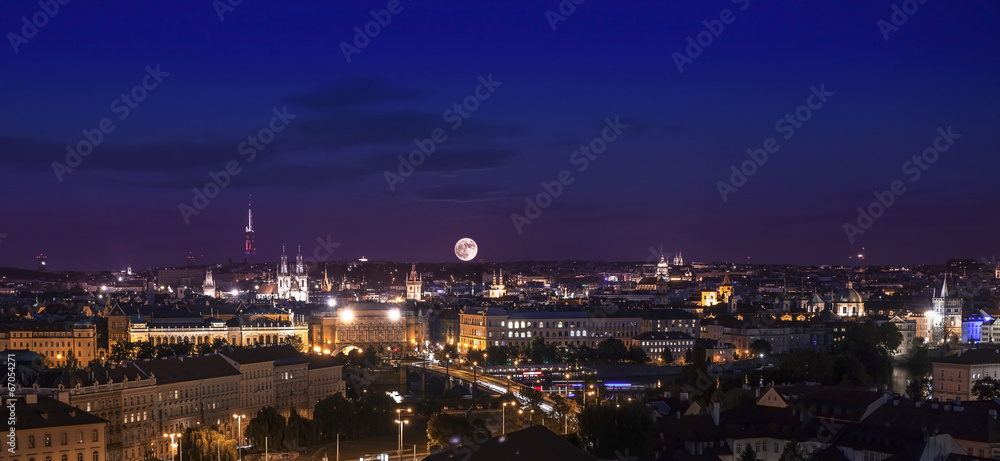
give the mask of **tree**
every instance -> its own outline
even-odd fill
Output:
[[[613,337],[609,337],[598,344],[597,349],[597,359],[606,363],[610,362],[613,363],[628,360],[629,356],[629,353],[627,348],[623,342]]]
[[[332,440],[338,434],[348,435],[353,430],[357,416],[354,402],[347,399],[341,394],[335,394],[316,403],[314,410],[314,419],[318,429],[323,436],[328,440]]]
[[[475,363],[481,365],[486,363],[485,356],[483,355],[486,353],[482,350],[470,349],[466,354],[466,359],[470,364]]]
[[[600,458],[614,458],[616,453],[644,453],[649,443],[655,439],[655,424],[646,404],[637,400],[620,404],[590,405],[579,413],[579,433],[585,448]]]
[[[888,322],[883,322],[878,328],[877,342],[888,354],[893,355],[898,351],[899,347],[902,343],[903,337],[894,323]]]
[[[137,344],[126,340],[127,341],[120,341],[111,346],[108,356],[109,359],[113,361],[118,362],[134,359]]]
[[[289,334],[284,337],[284,343],[293,347],[296,351],[300,352],[304,352],[306,347],[305,343],[300,335]]]
[[[909,380],[906,389],[907,395],[913,400],[925,400],[927,389],[929,382],[928,378],[925,375],[924,377],[916,378]]]
[[[236,446],[237,446],[236,440],[227,438],[225,435],[213,428],[190,428],[183,434],[182,443],[185,459],[215,460],[221,455],[220,461],[235,461],[237,458]]]
[[[464,417],[445,413],[439,413],[432,416],[427,423],[427,428],[428,448],[436,445],[444,449],[453,448],[472,443],[476,434],[473,424]],[[481,437],[486,434],[480,434]]]
[[[485,351],[484,357],[487,365],[493,366],[502,365],[507,365],[509,360],[509,348],[505,346],[488,346]]]
[[[745,447],[742,453],[738,459],[738,461],[758,461],[759,459],[756,454],[752,447],[748,443]]]
[[[806,461],[806,457],[796,441],[786,442],[783,451],[778,461]]]
[[[772,346],[771,343],[763,339],[757,339],[750,343],[749,346],[750,353],[754,356],[759,356],[762,354],[770,354],[772,350]]]
[[[628,348],[628,356],[630,361],[636,363],[640,364],[644,364],[650,361],[650,360],[643,348],[637,345],[633,345]]]
[[[284,417],[273,407],[268,406],[260,409],[254,417],[249,421],[244,433],[258,448],[263,449],[265,445],[265,438],[267,438],[267,445],[273,449],[288,449],[293,448],[287,441],[288,432],[287,423]]]
[[[660,355],[660,360],[665,364],[669,364],[673,362],[674,358],[670,348],[666,346],[663,351]]]
[[[984,377],[976,380],[971,390],[971,393],[976,396],[977,400],[986,401],[994,400],[995,398],[1000,397],[1000,380],[989,376]]]
[[[80,367],[80,363],[75,354],[72,350],[67,352],[65,364],[64,369],[68,371],[76,370]]]
[[[835,376],[842,380],[846,380],[856,385],[869,385],[872,379],[865,371],[865,365],[857,358],[853,355],[844,353],[835,357],[833,367]]]

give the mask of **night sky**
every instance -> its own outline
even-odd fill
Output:
[[[286,2],[246,0],[230,10],[226,1],[68,2],[50,17],[35,0],[7,0],[0,4],[0,28],[8,40],[0,54],[0,169],[0,266],[33,267],[35,254],[46,253],[53,270],[183,265],[190,252],[202,263],[241,261],[248,196],[253,195],[259,261],[276,261],[283,242],[312,254],[318,238],[339,243],[330,260],[456,261],[452,247],[461,236],[475,238],[485,261],[556,259],[646,260],[650,247],[682,251],[687,260],[844,264],[865,245],[871,264],[902,264],[994,256],[998,249],[1000,144],[1000,4],[994,1],[926,2],[897,27],[893,25],[893,1],[760,2],[756,0],[683,2],[586,0],[560,19],[558,0],[497,2],[431,1]],[[844,228],[896,181],[906,189],[852,244]],[[413,173],[390,189],[385,173],[436,131],[445,138]],[[525,215],[525,197],[535,197],[565,169],[572,180],[530,224],[514,225],[512,213]],[[770,137],[778,149],[724,200],[719,186]],[[195,215],[182,209],[230,161],[241,171]],[[365,47],[344,53],[378,10],[397,9]],[[99,144],[68,173],[67,147],[96,136],[105,118]],[[677,61],[692,39],[711,28],[719,34],[679,71]],[[599,154],[573,152],[614,130],[603,129],[618,116],[620,134]],[[921,156],[950,125],[953,137],[938,142],[937,160],[914,173],[913,155]],[[809,115],[793,133],[782,119],[796,112]],[[242,144],[269,126],[281,131],[260,134],[271,143]],[[475,106],[458,125],[454,104]],[[23,26],[35,14],[41,28]],[[894,3],[912,11],[914,1]]]

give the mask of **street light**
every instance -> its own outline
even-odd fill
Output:
[[[239,460],[242,461],[242,452],[240,448],[243,442],[242,435],[242,427],[241,420],[247,416],[240,414],[238,415],[233,413],[233,417],[238,420],[239,441],[237,445],[237,449],[239,456]]]
[[[164,433],[163,436],[165,438],[169,437],[171,441],[170,446],[172,452],[174,449],[178,448],[178,443],[175,443],[175,436],[178,442],[182,443],[182,439],[180,438],[182,434],[178,433],[169,433],[171,434]],[[171,452],[171,459],[174,459],[174,454]],[[177,452],[182,451],[178,449]],[[182,458],[182,453],[181,456]]]
[[[397,409],[397,419],[395,422],[399,424],[399,445],[398,452],[400,461],[402,461],[403,457],[403,425],[408,423],[410,421],[401,419],[402,409]],[[412,409],[407,409],[406,412],[411,413]]]
[[[512,406],[512,408],[515,403],[516,402],[503,402],[503,406],[502,413],[503,413],[502,418],[502,435],[505,434],[505,408],[508,404]]]

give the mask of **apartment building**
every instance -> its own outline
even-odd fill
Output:
[[[464,350],[473,349],[484,349],[488,346],[501,346],[506,345],[527,346],[534,337],[541,337],[547,342],[559,346],[580,346],[595,347],[602,341],[610,337],[625,340],[635,337],[641,332],[641,316],[626,314],[608,314],[602,311],[508,312],[504,308],[491,307],[489,308],[467,308],[460,313],[460,340],[459,347]]]

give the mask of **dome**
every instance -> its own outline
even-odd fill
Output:
[[[840,303],[863,303],[863,299],[859,293],[852,288],[848,287],[838,291],[835,297],[835,302]]]
[[[665,268],[669,267],[669,263],[666,262],[664,256],[661,255],[661,259],[659,263],[657,265],[658,268]]]

